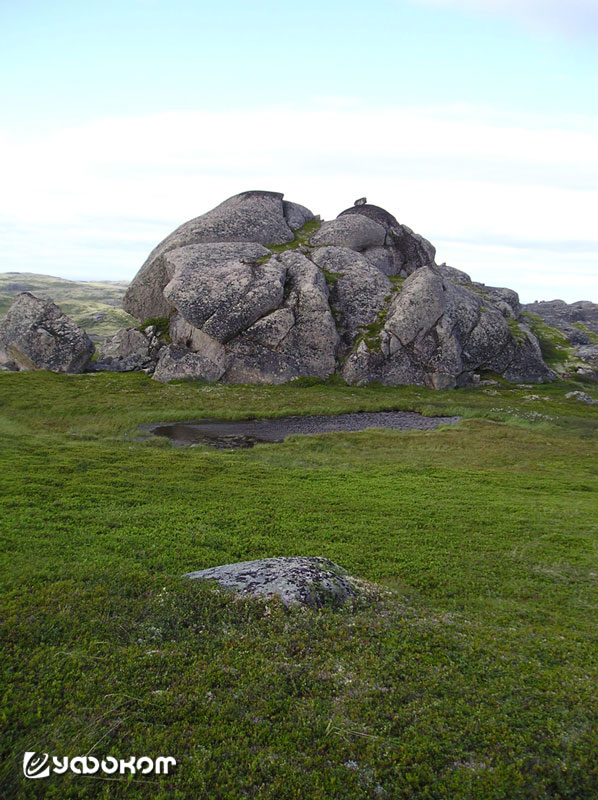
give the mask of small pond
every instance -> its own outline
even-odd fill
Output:
[[[414,412],[396,411],[383,411],[381,412],[361,412],[331,415],[298,415],[275,418],[268,418],[241,420],[204,419],[199,421],[152,425],[149,429],[150,434],[167,437],[175,445],[205,444],[222,449],[250,447],[259,442],[277,443],[283,441],[288,435],[303,434],[314,434],[343,431],[361,431],[372,427],[400,430],[432,430],[440,425],[453,424],[459,421],[460,417],[427,417]]]

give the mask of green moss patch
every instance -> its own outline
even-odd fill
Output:
[[[375,320],[362,328],[362,332],[358,335],[353,345],[352,352],[355,352],[362,340],[370,351],[380,350],[381,346],[381,333],[384,327],[388,314],[389,307],[391,302],[401,291],[405,278],[394,276],[390,278],[393,285],[391,291],[384,299],[384,307],[379,311]]]
[[[582,322],[574,322],[573,325],[575,327],[586,334],[589,338],[592,344],[598,344],[598,333],[592,330],[586,325]]]
[[[374,322],[370,323],[369,325],[363,326],[361,334],[356,338],[353,350],[356,350],[359,344],[363,341],[369,350],[380,350],[381,346],[381,333],[387,317],[387,307],[378,312],[377,316]]]
[[[327,285],[329,290],[332,290],[336,285],[339,279],[339,278],[343,277],[344,273],[330,271],[324,268],[320,268],[324,276]]]
[[[510,317],[507,317],[506,320],[511,334],[513,338],[517,344],[521,344],[525,342],[527,338],[525,332],[521,328],[518,322]]]
[[[527,323],[539,342],[543,359],[549,366],[557,371],[566,371],[574,368],[580,362],[566,336],[561,331],[546,324],[539,315],[528,312],[523,312],[522,317]]]
[[[136,328],[142,332],[147,328],[151,326],[156,327],[156,335],[160,338],[164,338],[169,342],[171,341],[169,333],[170,319],[169,317],[160,317],[154,318],[153,317],[147,319]]]
[[[280,253],[287,250],[296,249],[301,246],[309,246],[311,237],[321,227],[321,221],[317,219],[312,219],[307,222],[299,229],[295,233],[295,237],[291,242],[279,245],[269,245],[267,248],[275,253]]]

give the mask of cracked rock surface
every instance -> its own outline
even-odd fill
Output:
[[[6,315],[0,322],[0,366],[16,371],[43,369],[56,372],[79,373],[84,371],[94,352],[95,346],[88,334],[63,313],[58,306],[51,302],[37,298],[28,292],[23,292],[17,296]]]
[[[348,600],[356,598],[358,592],[354,581],[344,569],[328,559],[316,557],[282,557],[255,560],[224,565],[189,573],[183,576],[195,580],[216,581],[221,587],[246,595],[268,599],[276,596],[287,606],[303,605],[313,607],[328,605],[339,606]]]
[[[281,192],[250,191],[230,198],[209,212],[180,226],[154,249],[130,286],[123,307],[142,322],[155,317],[169,318],[171,342],[160,350],[154,376],[160,382],[182,377],[233,383],[281,383],[302,376],[326,378],[337,372],[349,383],[419,384],[441,389],[473,383],[481,371],[499,372],[509,380],[539,382],[554,379],[555,375],[544,363],[537,340],[522,318],[519,298],[512,289],[483,286],[455,267],[435,264],[435,247],[383,208],[367,203],[344,210],[336,219],[322,223],[306,207],[283,199]]]

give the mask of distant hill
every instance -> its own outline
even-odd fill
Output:
[[[122,299],[128,286],[126,281],[72,281],[50,276],[27,273],[8,272],[0,274],[0,317],[6,313],[17,294],[27,291],[40,298],[52,300],[74,321],[85,329],[94,341],[101,341],[123,327],[136,327],[139,323],[122,309]]]

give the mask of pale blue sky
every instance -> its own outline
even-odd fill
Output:
[[[598,299],[598,47],[598,0],[371,0],[367,2],[201,2],[149,0],[110,2],[0,1],[0,135],[4,196],[0,203],[1,271],[31,271],[76,278],[131,278],[151,248],[177,224],[206,211],[230,195],[251,188],[275,189],[330,219],[363,193],[436,244],[439,258],[488,283],[513,286],[524,298]]]

